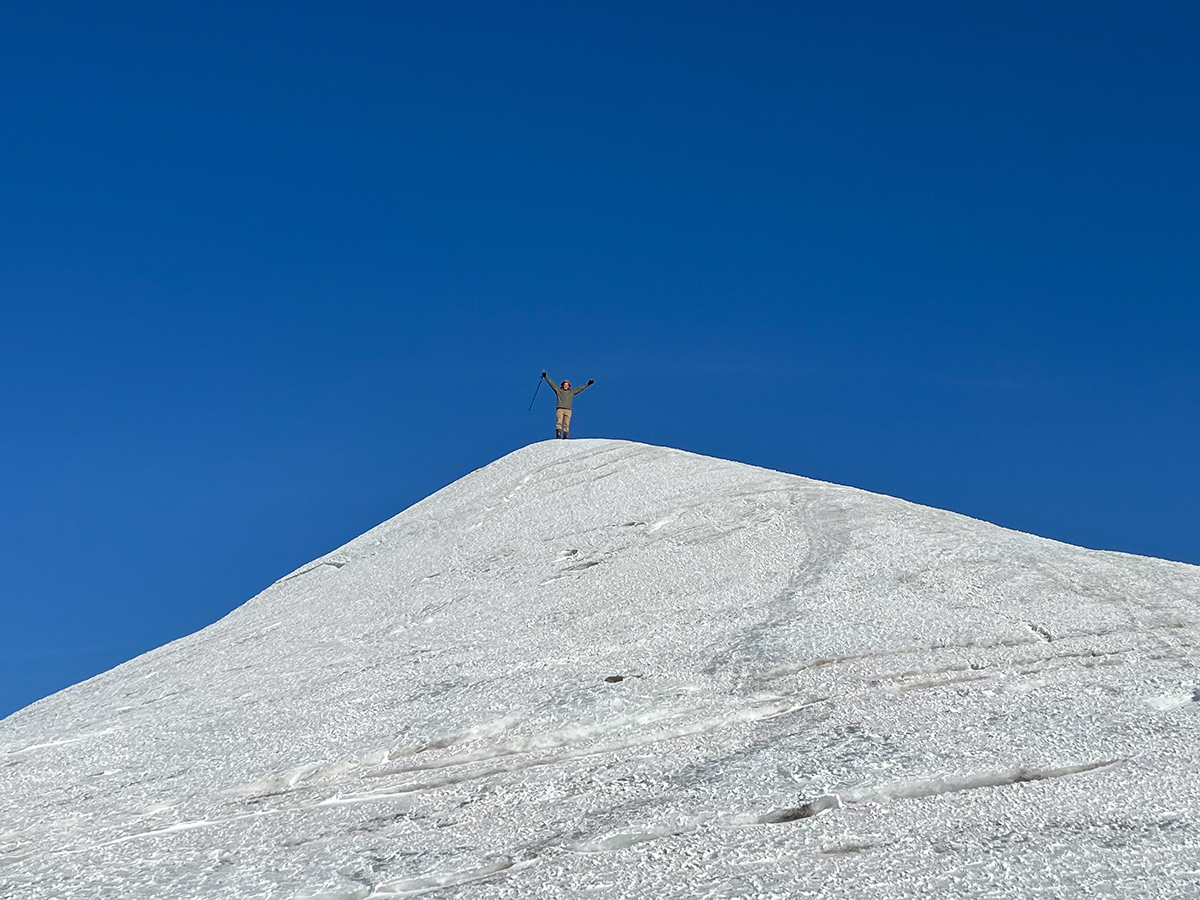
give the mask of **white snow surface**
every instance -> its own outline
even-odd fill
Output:
[[[358,900],[434,895],[440,898],[1031,898],[1200,896],[1200,675],[1196,667],[1200,568],[1125,554],[1085,550],[877,494],[683,452],[622,441],[584,440],[533,444],[473,473],[275,584],[216,624],[30,706],[0,722],[0,898]]]

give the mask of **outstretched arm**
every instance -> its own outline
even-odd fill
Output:
[[[553,388],[555,387],[553,380],[548,377],[547,373],[544,369],[542,373],[542,378],[546,380],[549,385]]]
[[[594,383],[594,380],[589,380],[586,384],[576,389],[571,393],[575,394],[580,393],[585,390]]]

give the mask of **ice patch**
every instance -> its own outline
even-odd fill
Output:
[[[346,885],[329,888],[323,888],[303,889],[294,896],[293,900],[366,900],[372,893],[372,887],[356,884],[346,884]]]
[[[483,880],[507,871],[514,867],[514,862],[510,857],[504,856],[477,868],[463,871],[451,872],[397,880],[378,885],[368,896],[371,900],[383,900],[387,898],[417,896],[446,888]]]
[[[62,747],[79,743],[112,734],[118,729],[108,728],[98,731],[90,732],[66,738],[58,739],[0,751],[0,756],[12,757],[29,753],[40,750]]]
[[[597,853],[619,851],[643,843],[690,833],[696,830],[696,825],[687,825],[671,826],[665,825],[638,829],[623,829],[576,843],[571,849],[581,853]]]
[[[1190,691],[1167,694],[1146,698],[1145,702],[1154,709],[1164,712],[1186,707],[1200,710],[1200,689],[1194,689]]]
[[[673,523],[678,517],[679,513],[675,513],[659,519],[648,526],[647,533],[653,533]]]
[[[1109,769],[1126,761],[1121,759],[1109,759],[1096,762],[1068,766],[1039,768],[1023,767],[997,771],[899,780],[883,785],[861,788],[843,793],[841,797],[845,803],[884,803],[897,799],[917,799],[964,791],[1052,779]]]

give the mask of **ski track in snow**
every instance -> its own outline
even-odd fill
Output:
[[[0,721],[0,897],[260,897],[269,900],[369,900],[437,894],[459,897],[856,897],[1091,896],[1100,888],[1128,897],[1186,897],[1200,893],[1199,695],[1195,626],[1200,570],[1180,564],[1075,548],[865,492],[669,450],[608,440],[535,444],[470,475],[361,537],[286,576],[222,621]]]

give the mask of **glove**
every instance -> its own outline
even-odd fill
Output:
[[[546,370],[543,370],[541,374],[544,378],[547,374]]]
[[[589,385],[591,385],[595,383],[594,380],[590,380],[586,383]]]

